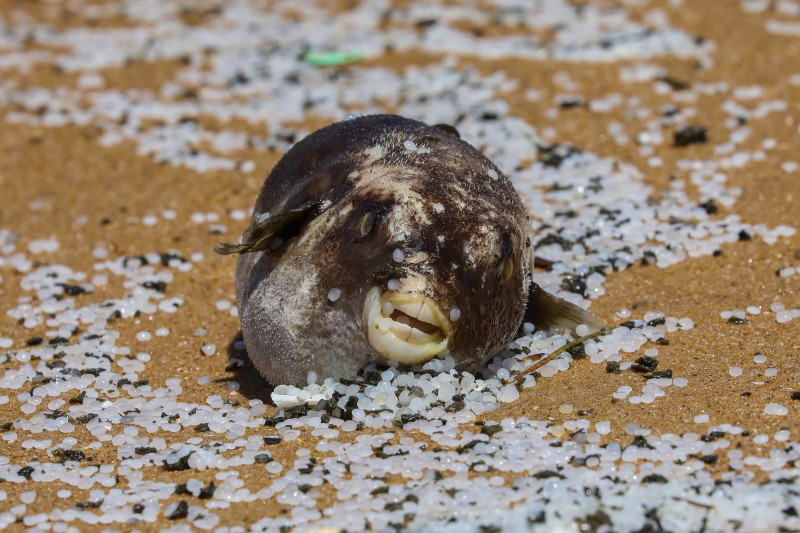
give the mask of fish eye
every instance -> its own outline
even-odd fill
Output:
[[[359,231],[361,236],[364,237],[369,234],[373,226],[375,218],[375,212],[369,211],[362,216],[359,221],[358,226]]]
[[[504,260],[502,261],[498,269],[498,277],[501,283],[507,282],[512,276],[514,272],[514,260],[513,256],[509,256]]]

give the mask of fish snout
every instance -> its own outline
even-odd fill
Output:
[[[364,305],[364,316],[367,327],[367,335],[370,346],[387,359],[403,364],[417,364],[429,361],[449,346],[452,339],[452,323],[433,299],[425,295],[420,291],[405,291],[401,288],[397,290],[388,289],[381,291],[380,287],[374,287],[368,292]]]

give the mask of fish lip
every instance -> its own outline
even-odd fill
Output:
[[[380,287],[373,287],[366,296],[364,306],[364,316],[367,327],[367,336],[370,346],[388,360],[409,365],[427,362],[449,347],[453,334],[452,323],[433,299],[419,292],[406,292],[388,289],[381,291]],[[384,312],[386,302],[394,308],[394,312],[388,317]]]

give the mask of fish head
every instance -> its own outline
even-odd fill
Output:
[[[398,166],[373,165],[366,174],[362,171],[356,178],[367,182],[354,187],[347,214],[329,242],[337,243],[338,263],[349,266],[349,280],[338,281],[341,285],[357,283],[349,292],[357,297],[349,303],[362,327],[371,350],[386,362],[407,365],[419,364],[450,353],[460,369],[475,371],[510,341],[524,313],[532,262],[531,231],[521,203],[504,200],[498,206],[489,195],[476,199],[473,195],[481,191],[452,188],[453,180],[431,179],[430,169],[417,169],[405,162]]]

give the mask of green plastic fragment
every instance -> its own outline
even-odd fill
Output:
[[[328,52],[308,52],[303,56],[303,60],[308,63],[317,66],[337,66],[351,63],[363,60],[364,56],[361,52],[352,52],[330,51]]]

